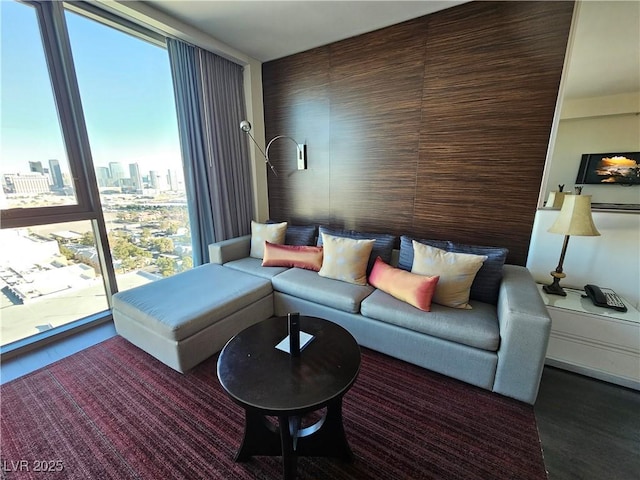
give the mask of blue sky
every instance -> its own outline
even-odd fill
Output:
[[[166,50],[67,11],[66,19],[95,166],[106,166],[111,161],[119,161],[125,164],[137,162],[143,174],[152,169],[161,171],[170,168],[180,168],[180,152],[168,55]],[[3,172],[27,171],[29,160],[41,161],[46,165],[51,158],[62,160],[66,158],[48,76],[35,14],[32,8],[15,2],[2,0],[0,4],[1,12],[1,155]]]

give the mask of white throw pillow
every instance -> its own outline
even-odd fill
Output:
[[[274,224],[263,224],[253,221],[251,223],[251,244],[250,257],[263,259],[265,240],[273,244],[284,244],[285,237],[287,226],[287,222],[285,222]]]
[[[440,277],[433,296],[432,301],[439,304],[455,308],[470,309],[473,308],[468,304],[471,286],[477,273],[488,256],[450,252],[417,242],[413,240],[414,258],[411,272],[417,274]]]
[[[367,285],[367,268],[368,262],[373,246],[375,239],[354,240],[350,238],[334,236],[322,233],[322,242],[324,253],[322,266],[318,274],[324,277],[343,281],[359,285]]]

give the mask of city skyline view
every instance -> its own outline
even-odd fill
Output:
[[[126,164],[122,162],[114,161],[105,166],[99,165],[95,165],[96,175],[99,183],[98,187],[104,187],[109,185],[100,184],[100,180],[107,178],[137,180],[138,175],[141,179],[148,178],[148,182],[152,182],[152,178],[160,177],[167,180],[170,185],[181,185],[182,189],[185,187],[181,168],[169,168],[165,170],[154,169],[146,171],[141,169],[137,162]],[[70,176],[68,171],[64,170],[57,159],[50,159],[46,162],[38,161],[29,161],[26,169],[18,171],[0,171],[1,174],[14,175],[27,175],[39,173],[49,177],[50,185],[57,188],[61,188],[65,186],[70,186]],[[172,190],[179,190],[175,188]]]
[[[141,171],[166,170],[181,161],[176,117],[174,107],[166,98],[173,99],[173,88],[166,49],[150,45],[144,41],[132,41],[130,36],[67,11],[65,17],[67,23],[93,159],[94,167],[108,167],[109,163],[115,161],[125,164],[138,163]],[[14,1],[0,1],[0,23],[2,34],[0,62],[2,71],[0,126],[0,173],[29,173],[29,161],[40,161],[45,165],[51,159],[59,160],[63,173],[68,173],[68,164],[44,56],[39,29],[33,12]],[[36,131],[39,142],[32,142]]]
[[[193,268],[191,232],[169,58],[166,48],[145,37],[131,34],[95,20],[92,14],[84,15],[68,10],[83,6],[58,2],[27,3],[0,0],[0,67],[2,72],[0,94],[0,206],[7,221],[0,232],[0,314],[0,347],[17,344],[73,323],[103,317],[109,308],[112,294]],[[91,202],[85,193],[99,188],[100,202]],[[69,45],[72,61],[55,51]],[[95,176],[84,167],[90,162]],[[77,81],[77,99],[74,88],[74,76]]]

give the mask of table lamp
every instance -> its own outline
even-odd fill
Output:
[[[565,235],[560,257],[558,265],[555,270],[550,273],[553,278],[553,282],[549,285],[542,286],[545,293],[566,296],[566,293],[560,285],[559,281],[567,275],[563,271],[563,264],[570,236],[599,236],[600,234],[594,224],[591,213],[591,195],[565,194],[560,212],[556,220],[548,230],[551,233],[561,234]]]
[[[568,193],[563,191],[564,187],[564,184],[560,184],[557,191],[553,191],[549,192],[549,196],[545,205],[548,208],[561,209],[564,198],[564,196]]]

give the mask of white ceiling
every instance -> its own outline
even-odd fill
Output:
[[[381,28],[467,2],[450,0],[436,1],[303,1],[193,0],[150,0],[145,3],[206,33],[234,48],[262,62],[269,61]]]
[[[264,62],[287,56],[467,2],[450,0],[437,1],[294,1],[146,0],[146,4],[181,21],[254,58]],[[564,91],[567,98],[578,98],[640,91],[640,1],[636,0],[618,2],[589,0],[581,3]]]
[[[602,96],[623,93],[638,92],[640,88],[640,1],[588,1],[580,3],[566,77],[565,98],[582,98]]]

